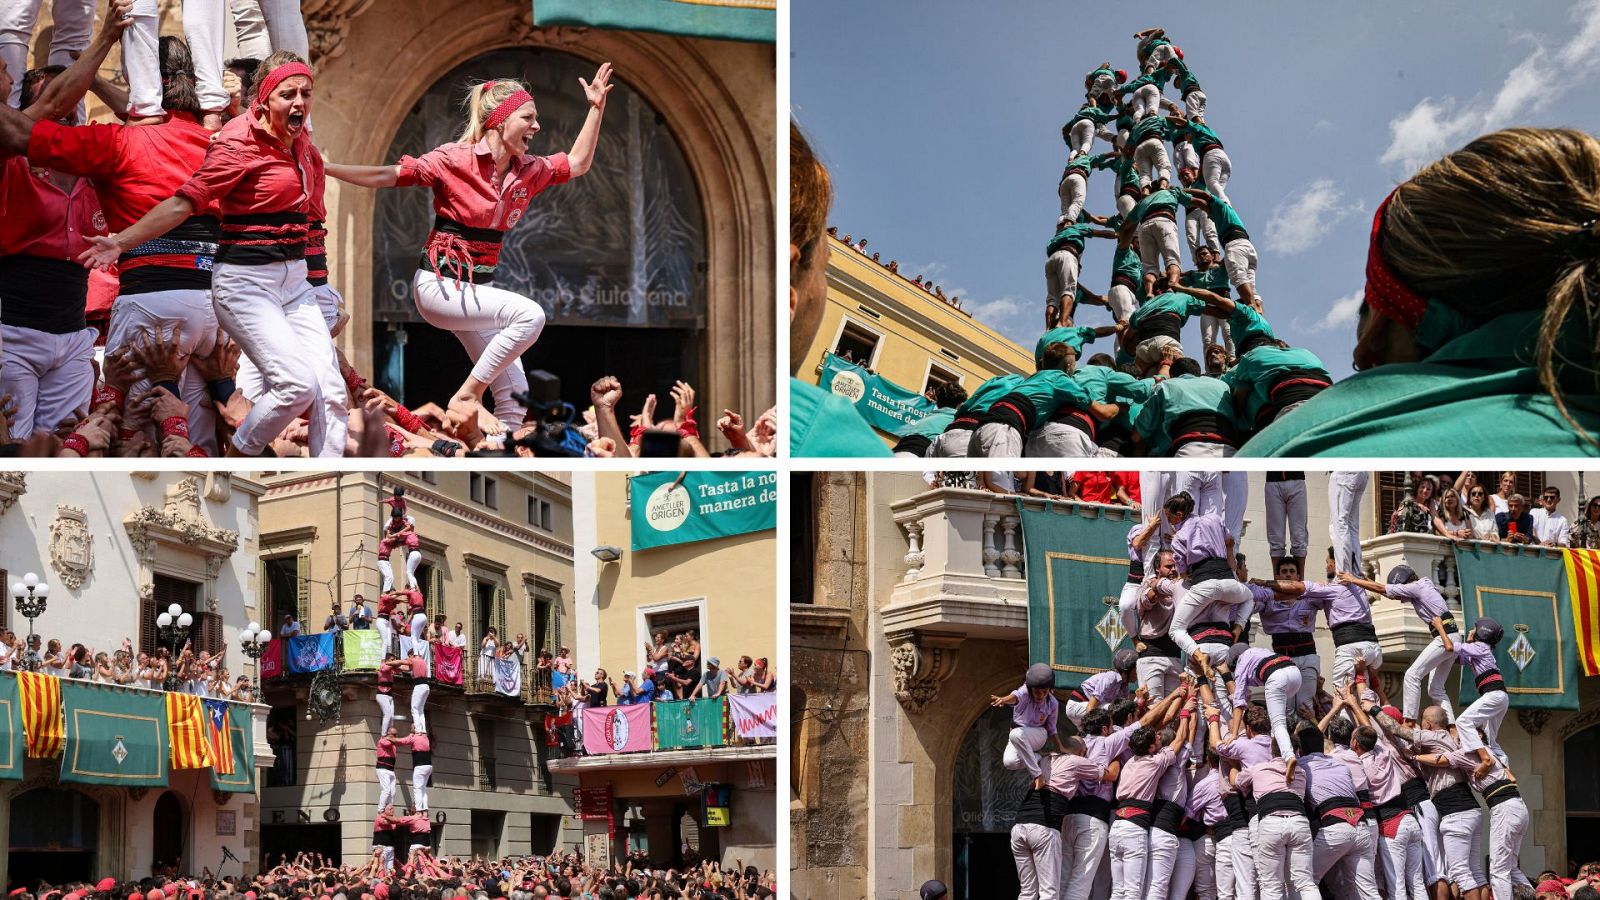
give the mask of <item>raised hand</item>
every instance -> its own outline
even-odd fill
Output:
[[[601,64],[592,82],[586,81],[580,77],[579,81],[589,105],[593,108],[603,110],[606,102],[607,96],[614,86],[610,82],[612,71],[612,65],[608,62]]]
[[[678,380],[670,391],[670,393],[675,403],[674,416],[674,423],[680,427],[686,423],[694,408],[695,391],[688,383]]]
[[[598,408],[603,407],[614,409],[622,397],[622,386],[619,380],[614,376],[607,375],[600,378],[593,383],[590,390],[591,404]]]

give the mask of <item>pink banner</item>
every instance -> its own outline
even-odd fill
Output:
[[[272,638],[266,645],[264,654],[259,661],[259,674],[261,678],[269,678],[281,676],[283,672],[283,641],[278,638]]]
[[[739,738],[776,738],[777,734],[775,720],[777,708],[775,692],[746,694],[728,694],[730,710]]]
[[[586,752],[592,755],[622,752],[648,751],[652,749],[651,704],[635,704],[583,710],[583,741]]]
[[[435,642],[433,646],[434,677],[439,683],[460,686],[463,682],[463,652],[462,648],[447,644]]]

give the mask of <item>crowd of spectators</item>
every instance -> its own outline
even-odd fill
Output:
[[[970,316],[962,307],[960,298],[952,294],[947,296],[941,285],[936,284],[931,277],[920,275],[909,277],[900,272],[900,266],[897,260],[890,260],[886,263],[881,260],[879,251],[874,251],[869,254],[867,248],[868,240],[864,237],[853,242],[852,235],[846,234],[840,237],[837,226],[828,226],[827,231],[828,235],[841,241],[848,247],[864,256],[870,256],[871,260],[942,302]]]
[[[1412,503],[1400,503],[1388,519],[1387,533],[1411,532],[1433,534],[1454,540],[1535,545],[1557,548],[1600,549],[1600,496],[1589,498],[1575,523],[1560,512],[1562,497],[1559,487],[1547,484],[1534,502],[1515,490],[1515,473],[1502,472],[1495,488],[1479,482],[1475,472],[1464,471],[1446,487],[1436,475],[1422,475],[1413,480]]]
[[[47,675],[96,683],[189,693],[205,698],[252,702],[255,694],[247,675],[233,677],[224,663],[224,654],[195,649],[192,642],[185,641],[175,656],[170,647],[159,647],[150,652],[133,650],[131,639],[125,637],[115,650],[97,650],[79,642],[65,647],[60,639],[43,640],[37,633],[24,638],[7,629],[0,633],[0,671],[36,671]]]

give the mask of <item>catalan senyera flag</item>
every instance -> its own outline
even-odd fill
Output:
[[[61,755],[65,742],[65,732],[60,680],[56,677],[40,673],[18,672],[23,713],[23,721],[27,744],[27,755],[31,758],[52,758]]]
[[[212,762],[211,749],[207,731],[207,721],[202,709],[201,698],[195,695],[176,692],[167,692],[166,699],[171,765],[173,770],[211,767]]]
[[[1586,676],[1600,675],[1600,551],[1592,550],[1573,549],[1565,551],[1566,565],[1579,660]]]
[[[222,775],[233,775],[235,771],[235,758],[231,733],[229,728],[230,720],[227,703],[219,700],[205,700],[206,730],[215,772]]]

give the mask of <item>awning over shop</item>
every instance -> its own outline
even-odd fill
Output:
[[[680,36],[769,43],[775,42],[777,0],[536,0],[533,5],[533,21],[538,26],[572,25],[622,30],[652,31]]]

